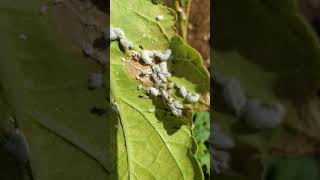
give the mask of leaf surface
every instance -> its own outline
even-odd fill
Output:
[[[145,99],[138,97],[144,94],[143,90],[137,90],[138,82],[135,78],[137,76],[130,69],[130,63],[121,61],[121,58],[126,57],[128,52],[121,52],[118,42],[111,42],[110,47],[110,57],[111,100],[116,102],[120,108],[118,127],[118,167],[115,167],[113,177],[117,174],[122,175],[123,179],[130,177],[130,179],[203,179],[203,175],[200,167],[194,156],[197,146],[192,136],[192,130],[184,122],[190,121],[190,115],[179,118],[172,115],[167,109],[166,105],[158,98]],[[201,64],[201,57],[191,48],[186,45],[180,38],[175,36],[173,25],[175,21],[175,15],[173,11],[161,5],[155,5],[149,0],[135,0],[129,1],[119,0],[111,0],[111,14],[110,21],[111,27],[117,27],[123,30],[127,39],[133,43],[136,50],[140,52],[140,48],[152,50],[159,50],[163,51],[169,48],[173,51],[172,58],[168,63],[169,71],[173,73],[172,81],[177,82],[187,87],[188,91],[200,93],[208,92],[209,88],[209,77],[208,73]],[[195,69],[195,76],[199,76],[197,81],[194,76],[188,75],[188,71],[183,72],[179,70],[184,68],[181,64],[177,65],[173,65],[172,61],[179,63],[183,63],[188,66]],[[157,14],[164,16],[164,21],[156,21]],[[151,113],[147,110],[155,106],[155,112]],[[208,84],[204,85],[198,84],[202,80]],[[179,98],[175,91],[175,98]]]

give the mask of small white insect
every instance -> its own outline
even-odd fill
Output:
[[[278,126],[282,121],[285,114],[285,111],[284,106],[278,103],[272,104],[262,104],[256,99],[249,99],[245,108],[243,116],[246,123],[250,126],[257,129],[270,128],[274,128]]]
[[[150,95],[151,94],[153,96],[158,96],[159,94],[159,90],[153,87],[150,87],[148,91]]]
[[[156,18],[157,21],[161,21],[165,18],[161,15],[157,15]]]
[[[103,84],[103,74],[101,73],[93,73],[89,75],[88,81],[88,85],[90,89],[93,89],[101,87]]]
[[[183,86],[182,85],[179,89],[179,92],[182,97],[185,98],[187,94],[187,91],[185,87]]]
[[[143,89],[142,88],[142,85],[140,83],[137,88],[139,90]]]
[[[108,38],[112,41],[118,40],[119,38],[117,34],[115,32],[113,28],[111,28],[109,33],[107,35],[105,32],[105,36],[108,35],[110,36]]]
[[[177,116],[178,117],[182,115],[182,110],[178,109],[173,109],[175,110],[172,110],[173,115]]]
[[[167,64],[168,63],[164,61],[159,64],[159,65],[162,73],[167,72],[168,72]]]
[[[172,53],[171,49],[169,49],[163,52],[163,53],[160,51],[152,51],[154,52],[154,56],[158,57],[161,61],[165,61],[169,59]]]
[[[194,103],[198,101],[200,97],[198,94],[194,94],[193,96],[193,94],[189,92],[189,93],[186,94],[185,99],[186,101],[190,103]]]
[[[131,50],[133,47],[133,43],[128,40],[124,38],[120,39],[120,44],[124,51],[125,50]]]
[[[161,81],[166,82],[167,82],[167,80],[165,76],[161,73],[158,74],[158,75],[161,80]]]
[[[161,71],[161,69],[159,65],[157,64],[156,64],[152,66],[152,69],[155,71],[153,72],[160,73]]]
[[[240,114],[247,102],[247,97],[246,97],[244,89],[241,84],[239,80],[235,78],[231,78],[227,80],[226,79],[225,84],[221,84],[223,85],[223,97],[225,101],[228,106],[235,114],[235,115],[239,116]]]
[[[119,105],[115,102],[112,103],[112,108],[115,112],[119,114],[120,113],[120,109]]]
[[[151,65],[153,64],[153,60],[152,60],[151,56],[153,56],[153,52],[149,50],[143,50],[140,55],[141,58],[144,63],[147,64]]]
[[[163,72],[162,74],[167,78],[171,76],[171,73],[167,72]]]
[[[110,40],[112,41],[121,39],[125,37],[125,35],[122,29],[118,28],[112,28],[111,26],[110,31]]]
[[[156,74],[152,73],[154,74],[151,74],[151,76],[153,80],[156,87],[160,87],[162,84],[161,80],[159,78]]]
[[[183,109],[183,105],[178,101],[173,101],[173,104],[175,108],[179,109]]]
[[[148,111],[150,113],[154,113],[155,111],[155,107],[151,107],[153,108],[149,108]]]

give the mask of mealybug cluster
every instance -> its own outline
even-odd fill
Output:
[[[173,115],[178,116],[182,116],[183,108],[183,104],[176,100],[172,97],[172,90],[174,87],[174,82],[169,82],[168,78],[172,75],[171,74],[168,69],[167,64],[167,60],[172,56],[172,50],[168,49],[164,51],[156,50],[150,50],[144,49],[139,52],[134,50],[133,43],[125,38],[125,33],[119,28],[111,28],[109,34],[105,32],[105,36],[109,37],[111,41],[119,41],[120,47],[124,50],[131,50],[131,54],[129,58],[127,58],[129,61],[132,60],[140,62],[145,66],[149,67],[145,69],[140,69],[140,74],[136,75],[136,79],[141,81],[141,77],[146,77],[150,78],[151,83],[151,87],[146,88],[145,92],[150,96],[155,98],[160,96],[167,104]],[[198,101],[200,97],[198,94],[194,94],[187,91],[185,87],[180,86],[179,91],[182,96],[186,102],[190,103],[194,103]],[[113,104],[113,108],[117,111],[119,111],[117,104]],[[163,16],[157,16],[156,18],[158,21],[163,20]],[[156,112],[152,107],[146,111],[150,112]],[[143,89],[142,84],[138,85],[138,90]]]

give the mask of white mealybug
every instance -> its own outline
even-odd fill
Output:
[[[171,110],[177,109],[174,104],[174,99],[171,100],[173,101],[168,103],[168,104]]]
[[[167,63],[165,61],[163,63],[162,61],[159,65],[161,69],[162,73],[165,77],[169,77],[172,75],[168,72]]]
[[[183,105],[178,101],[173,101],[173,104],[175,108],[179,109],[183,109]]]
[[[88,85],[90,89],[93,89],[101,87],[103,84],[103,74],[101,73],[94,73],[90,74],[90,75],[88,79]]]
[[[166,77],[167,77],[167,78],[171,76],[171,73],[167,72],[163,72],[162,74]]]
[[[148,91],[150,95],[151,94],[153,96],[158,96],[159,94],[159,90],[153,87],[150,87]]]
[[[198,94],[194,94],[193,96],[193,94],[189,92],[190,93],[187,93],[185,97],[186,101],[190,103],[194,103],[198,101],[200,97]]]
[[[154,71],[155,72],[160,73],[161,71],[161,69],[159,65],[157,64],[156,64],[152,66],[152,68]]]
[[[110,32],[107,34],[106,32],[105,35],[109,35],[110,40],[113,41],[120,39],[119,38],[117,34],[116,33],[114,28],[110,28]]]
[[[131,50],[133,47],[133,43],[129,41],[126,39],[122,38],[121,40],[120,38],[120,44],[124,51],[125,50],[129,50],[127,49]]]
[[[238,116],[242,113],[241,112],[246,104],[247,102],[247,98],[245,94],[245,92],[239,80],[235,78],[231,78],[224,82],[226,83],[221,85],[223,85],[223,97],[226,103],[231,110]]]
[[[112,41],[121,39],[125,37],[123,30],[119,28],[110,28],[110,40]]]
[[[161,21],[165,18],[161,15],[157,15],[156,18],[157,21]]]
[[[185,98],[187,94],[187,91],[185,87],[183,86],[182,85],[179,89],[179,92],[182,97]]]
[[[285,110],[283,106],[282,105],[278,103],[274,104],[262,104],[256,99],[249,99],[245,108],[243,116],[246,123],[250,126],[257,129],[270,128],[274,128],[278,126],[282,121],[285,114]]]
[[[178,109],[173,109],[172,112],[174,115],[178,117],[182,115],[182,110]]]
[[[143,62],[146,64],[152,65],[153,63],[153,61],[151,57],[149,56],[153,56],[153,52],[149,50],[143,50],[140,55]]]
[[[182,110],[181,110],[183,107],[180,103],[175,101],[173,99],[171,100],[173,101],[168,103],[172,113],[173,113],[173,115],[177,116],[177,117],[182,115]],[[180,109],[175,106],[182,107],[181,109]]]
[[[114,32],[115,32],[119,39],[125,38],[125,35],[123,30],[119,28],[114,28]]]
[[[152,51],[154,52],[154,56],[158,57],[161,61],[165,61],[169,59],[172,53],[171,49],[169,49],[163,52],[163,53],[160,51]]]
[[[153,73],[152,75],[151,73],[151,76],[153,80],[156,87],[160,87],[162,83],[161,82],[161,81],[157,75]]]
[[[163,61],[165,62],[161,62],[159,65],[161,70],[161,72],[165,73],[163,72],[168,72],[167,63],[168,62]]]
[[[112,108],[115,112],[119,114],[120,113],[120,109],[119,105],[115,102],[112,103]]]
[[[150,113],[154,113],[155,111],[155,107],[151,107],[153,108],[149,108],[148,111]]]
[[[167,82],[167,80],[165,76],[161,73],[158,74],[158,75],[161,80],[161,81],[166,82]]]

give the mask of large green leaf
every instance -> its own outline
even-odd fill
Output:
[[[138,98],[145,93],[137,88],[138,84],[133,73],[129,70],[130,63],[121,62],[122,57],[128,56],[120,50],[118,42],[112,42],[110,46],[110,58],[111,101],[116,101],[120,108],[118,130],[118,156],[118,167],[114,167],[111,179],[118,175],[122,178],[139,179],[203,179],[203,175],[200,167],[194,156],[197,149],[196,144],[192,136],[192,129],[182,122],[192,117],[185,116],[181,118],[177,118],[169,113],[160,99],[148,99]],[[173,51],[172,59],[169,62],[169,70],[172,71],[173,76],[171,80],[186,86],[189,91],[204,94],[208,92],[209,88],[209,82],[208,73],[204,68],[202,64],[200,55],[191,48],[183,43],[180,37],[175,37],[173,26],[175,19],[174,12],[161,5],[153,4],[151,0],[134,0],[130,1],[120,0],[111,0],[111,18],[110,16],[111,27],[120,27],[125,33],[126,38],[134,43],[134,48],[138,50],[139,46],[145,49],[158,50],[164,51],[170,47]],[[181,66],[182,64],[195,70],[192,75],[187,75],[188,71],[182,72],[185,67]],[[158,15],[164,15],[164,20],[159,22],[154,19]],[[154,106],[156,107],[155,113],[150,113],[146,110]],[[179,66],[172,63],[172,61],[176,61]]]
[[[31,154],[30,161],[35,180],[97,179],[106,179],[108,164],[106,153],[107,146],[106,131],[106,116],[99,116],[89,113],[94,106],[104,108],[106,104],[105,97],[105,88],[90,92],[87,88],[87,77],[90,73],[99,71],[99,66],[82,56],[80,48],[74,46],[70,41],[60,34],[56,27],[56,21],[48,10],[48,16],[40,16],[39,11],[44,2],[39,0],[23,1],[2,0],[0,4],[0,36],[1,40],[0,51],[0,83],[1,95],[5,100],[6,107],[5,112],[15,118],[26,137],[30,145]],[[27,39],[18,38],[23,33],[27,35]]]

